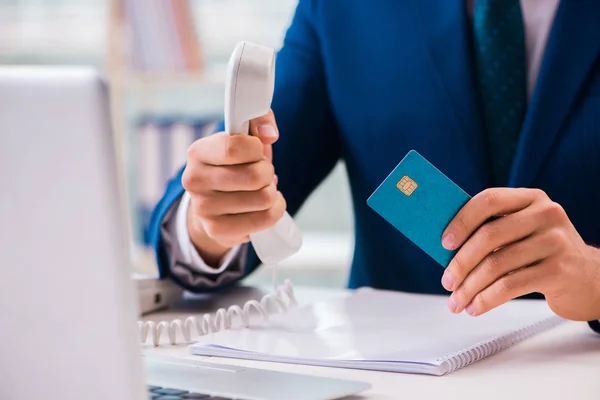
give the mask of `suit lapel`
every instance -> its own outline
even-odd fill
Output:
[[[600,51],[600,7],[597,0],[581,0],[575,1],[563,0],[559,6],[547,43],[544,58],[541,65],[536,86],[533,93],[512,168],[510,186],[527,186],[531,185],[574,105],[591,68]]]
[[[441,88],[441,92],[455,116],[457,128],[462,134],[474,167],[474,171],[482,188],[489,183],[488,166],[486,159],[486,149],[483,133],[483,126],[479,110],[479,102],[474,81],[474,76],[469,28],[470,24],[466,9],[466,0],[413,0],[412,3],[423,26],[426,38],[427,49],[432,59],[436,75],[432,78],[437,80]]]

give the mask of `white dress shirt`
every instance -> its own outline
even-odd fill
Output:
[[[176,235],[181,253],[182,261],[198,272],[209,274],[219,274],[226,270],[232,263],[240,252],[242,244],[231,249],[223,258],[219,266],[216,267],[208,266],[198,253],[190,239],[187,227],[187,214],[190,202],[190,198],[189,193],[185,192],[179,204],[176,216]]]
[[[532,93],[536,82],[539,69],[546,45],[548,35],[560,0],[521,0],[521,5],[525,29],[525,36],[528,76],[528,97]],[[176,236],[182,260],[190,269],[198,273],[210,275],[220,275],[235,266],[237,270],[235,275],[231,275],[232,278],[243,273],[242,259],[246,253],[246,244],[238,246],[229,251],[218,266],[208,266],[200,256],[191,242],[187,230],[187,210],[190,202],[189,195],[184,194],[177,206],[175,236]],[[475,0],[467,0],[468,10],[472,11]],[[213,281],[204,280],[202,284],[211,286],[215,285],[204,283]],[[179,267],[176,272],[181,274],[183,270]],[[172,235],[173,228],[167,228]]]

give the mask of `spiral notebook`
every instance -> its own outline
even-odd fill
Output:
[[[277,314],[265,322],[253,324],[248,328],[235,328],[206,335],[190,346],[191,354],[334,367],[435,375],[445,375],[509,347],[533,335],[555,326],[564,320],[555,315],[544,300],[514,300],[478,317],[472,317],[465,313],[457,315],[452,314],[446,309],[447,296],[413,294],[360,288],[351,295],[292,309],[284,314]]]

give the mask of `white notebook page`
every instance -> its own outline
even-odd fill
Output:
[[[243,329],[231,329],[201,337],[190,349],[195,354],[207,354],[216,355],[220,349],[226,352],[225,356],[234,356],[228,349],[259,354],[266,357],[257,358],[273,360],[293,359],[297,362],[302,359],[331,361],[332,366],[337,360],[405,362],[439,365],[440,360],[480,343],[504,336],[552,318],[559,320],[543,300],[514,300],[479,317],[472,317],[465,313],[457,315],[450,313],[446,306],[448,296],[425,295],[373,290],[366,290],[347,297],[317,303],[289,311],[283,315],[275,315],[268,322]]]

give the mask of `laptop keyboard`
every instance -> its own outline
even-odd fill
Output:
[[[182,390],[152,386],[149,385],[148,388],[149,399],[156,400],[190,400],[194,399],[211,400],[234,400],[234,399],[223,397],[216,397],[205,394],[198,393],[194,392],[190,392]]]

